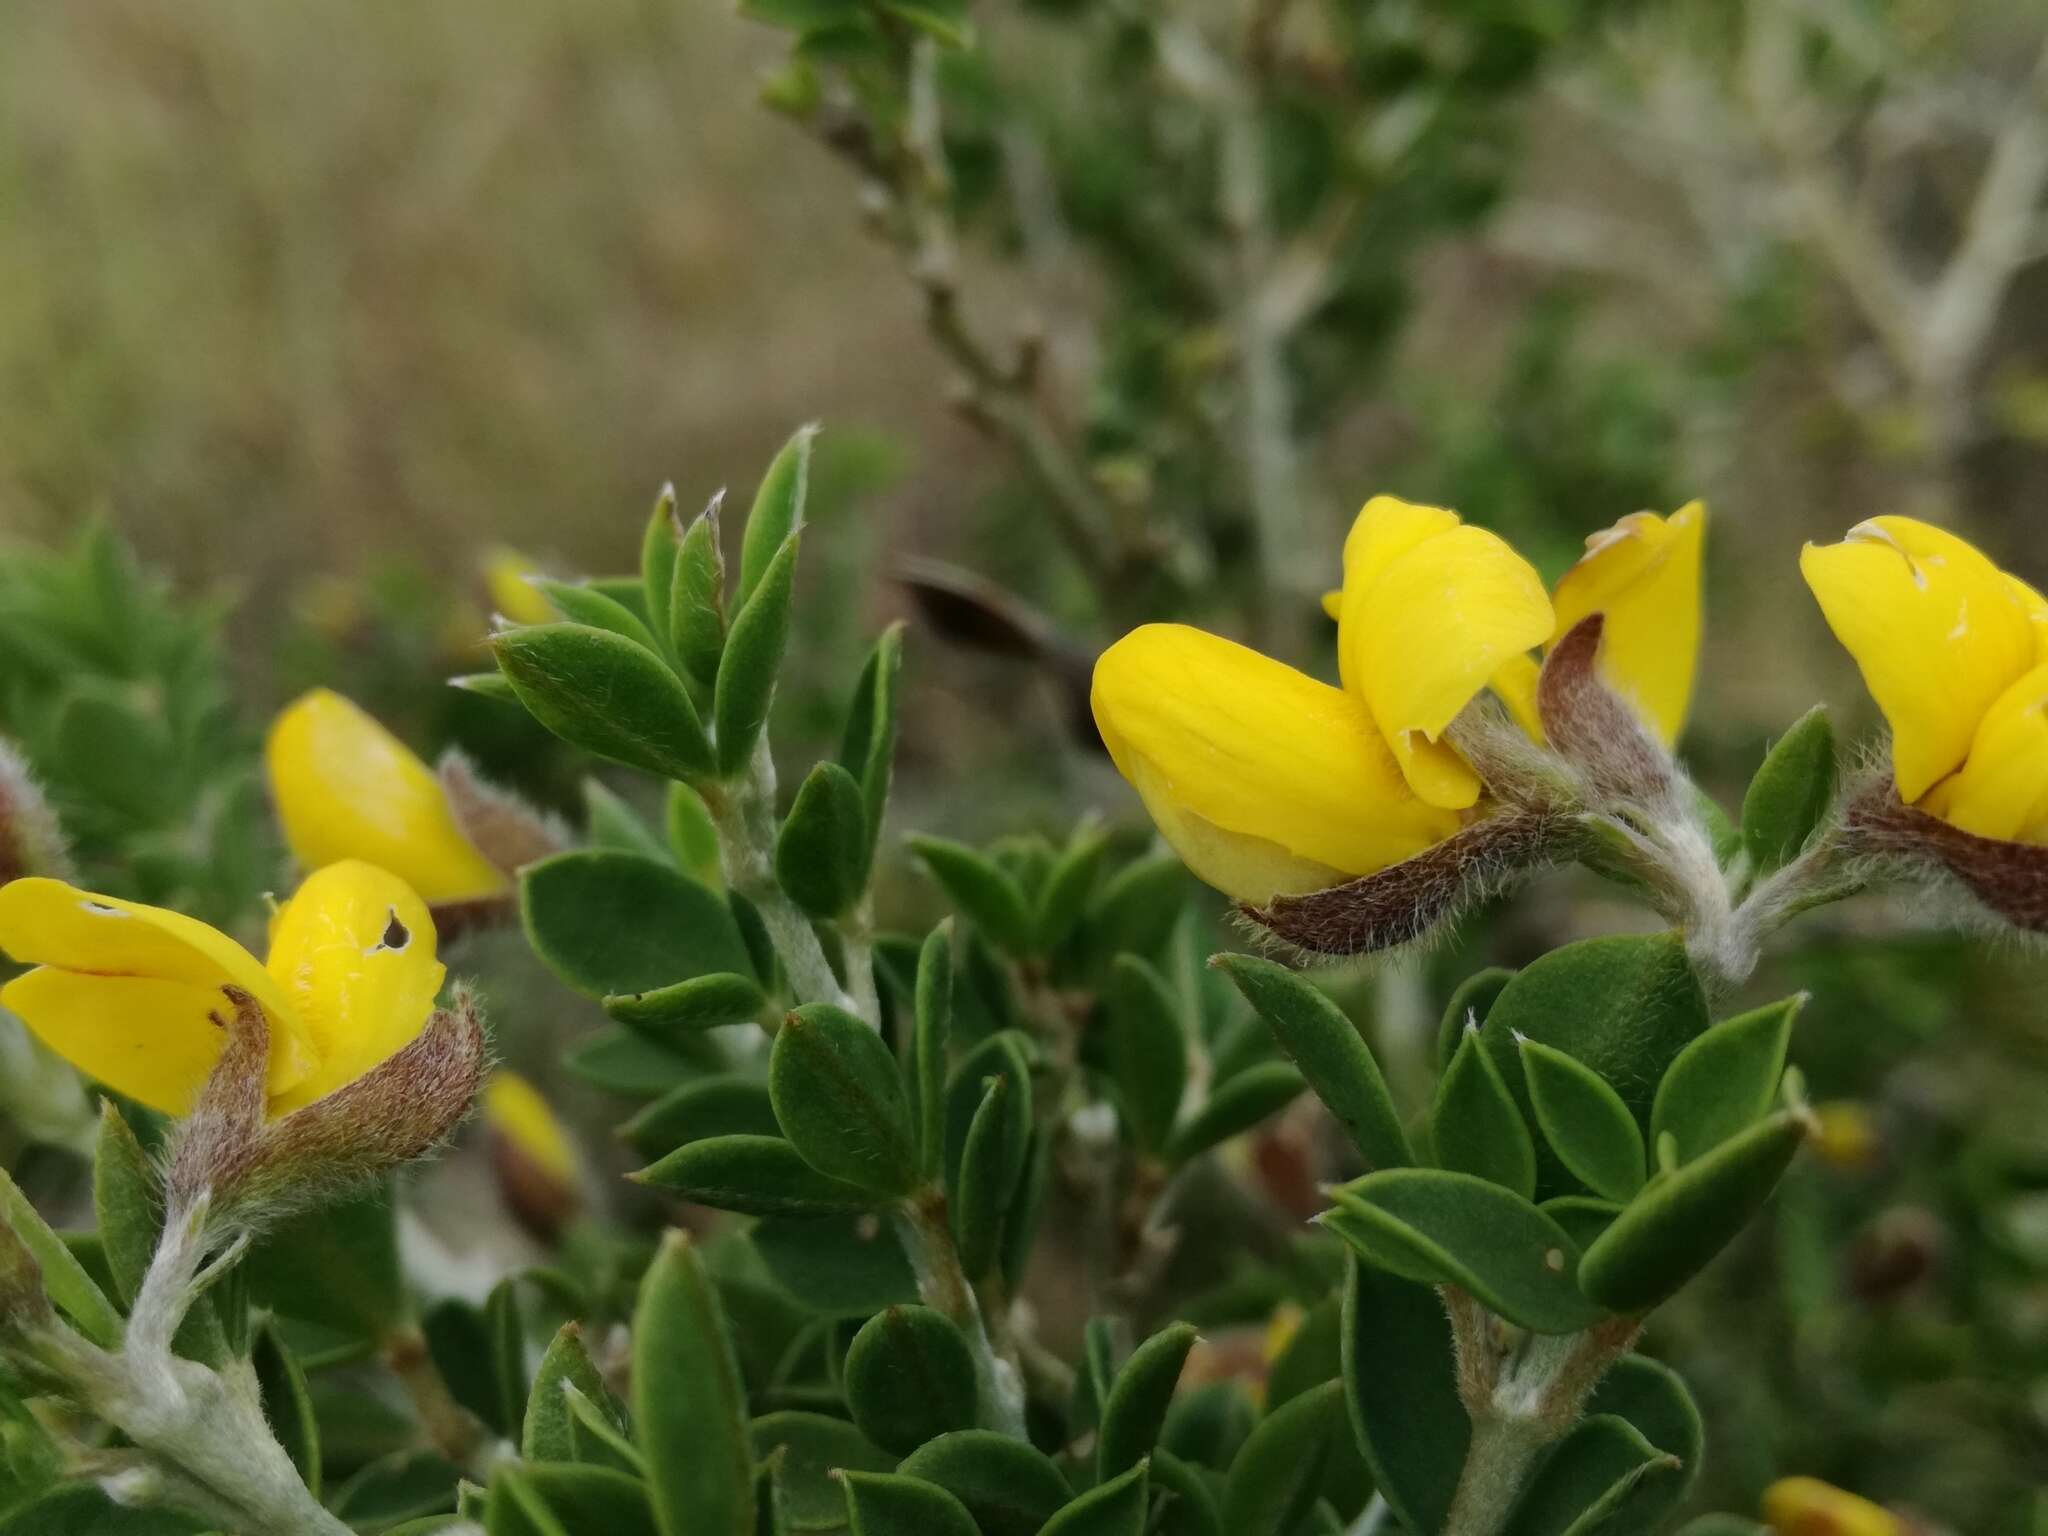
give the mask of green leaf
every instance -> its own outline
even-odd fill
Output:
[[[658,1098],[712,1070],[715,1058],[702,1051],[702,1041],[683,1035],[667,1046],[623,1027],[602,1030],[585,1038],[564,1055],[563,1065],[573,1075],[606,1091],[637,1100]]]
[[[1443,1301],[1433,1287],[1402,1279],[1348,1255],[1342,1317],[1342,1377],[1352,1423],[1377,1488],[1408,1531],[1441,1530],[1458,1486],[1471,1434],[1471,1422],[1458,1395],[1455,1345]]]
[[[1614,1536],[1630,1536],[1653,1527],[1619,1522],[1618,1515],[1648,1485],[1676,1486],[1682,1475],[1676,1458],[1651,1445],[1632,1424],[1611,1415],[1597,1415],[1584,1420],[1544,1459],[1516,1506],[1504,1536],[1591,1536],[1595,1532],[1610,1532]]]
[[[455,1401],[474,1415],[494,1433],[510,1437],[517,1420],[507,1419],[505,1398],[499,1390],[490,1324],[482,1308],[458,1297],[446,1297],[429,1306],[420,1327],[432,1361]]]
[[[869,1320],[849,1344],[841,1375],[847,1404],[855,1423],[870,1441],[901,1456],[949,1431],[975,1427],[977,1384],[974,1358],[968,1342],[954,1323],[937,1311],[920,1305],[889,1308]]]
[[[1475,973],[1459,985],[1448,1002],[1437,1034],[1437,1066],[1440,1073],[1448,1068],[1453,1057],[1464,1040],[1468,1027],[1475,1030],[1483,1027],[1492,1007],[1516,973],[1512,968],[1492,967]]]
[[[1372,1173],[1334,1191],[1337,1208],[1320,1219],[1365,1258],[1403,1278],[1427,1284],[1457,1284],[1507,1320],[1533,1332],[1549,1334],[1576,1332],[1600,1320],[1601,1312],[1579,1295],[1576,1279],[1580,1251],[1563,1229],[1525,1200],[1498,1185],[1468,1174],[1432,1169],[1404,1169]]]
[[[689,1237],[670,1231],[643,1281],[633,1322],[632,1412],[638,1441],[646,1456],[647,1483],[659,1524],[667,1536],[755,1536],[755,1468],[743,1383],[714,1287]]]
[[[1699,1410],[1683,1380],[1669,1367],[1640,1355],[1626,1355],[1609,1370],[1587,1403],[1587,1416],[1612,1415],[1628,1421],[1652,1446],[1680,1461],[1677,1477],[1650,1477],[1637,1485],[1622,1504],[1610,1526],[1616,1533],[1659,1530],[1684,1502],[1697,1479],[1705,1448],[1705,1433]]]
[[[1742,838],[1756,872],[1767,875],[1797,857],[1832,809],[1839,781],[1838,751],[1832,724],[1825,706],[1817,706],[1795,723],[1771,749],[1747,790],[1742,811]]]
[[[818,430],[814,424],[800,428],[777,454],[764,475],[747,518],[743,536],[736,607],[744,609],[789,540],[803,527],[812,449]]]
[[[496,1404],[491,1420],[508,1439],[520,1432],[530,1388],[526,1367],[524,1318],[519,1302],[517,1277],[507,1277],[492,1287],[484,1307]]]
[[[1262,1122],[1298,1097],[1308,1084],[1293,1065],[1275,1060],[1252,1065],[1217,1086],[1201,1109],[1179,1125],[1164,1151],[1168,1163],[1183,1163]]]
[[[124,1306],[131,1306],[160,1239],[162,1216],[158,1181],[153,1165],[129,1125],[111,1101],[103,1099],[93,1172],[93,1193],[96,1218],[114,1294]],[[179,1356],[216,1366],[232,1355],[219,1310],[230,1299],[218,1290],[197,1299],[187,1313],[173,1341]]]
[[[638,614],[613,597],[587,585],[534,576],[526,579],[564,618],[573,623],[610,632],[632,641],[658,656],[662,650],[662,643]]]
[[[1436,1162],[1442,1168],[1484,1178],[1527,1200],[1534,1194],[1536,1178],[1535,1146],[1527,1125],[1491,1054],[1480,1043],[1480,1031],[1468,1027],[1439,1081],[1430,1116],[1430,1134]]]
[[[870,653],[857,684],[838,758],[861,785],[868,830],[870,863],[883,826],[892,780],[897,733],[898,697],[902,659],[903,625],[900,621],[886,628]]]
[[[1051,1188],[1053,1137],[1042,1128],[1033,1131],[1018,1189],[1005,1219],[998,1272],[1013,1295],[1023,1284],[1035,1248],[1036,1238]]]
[[[723,498],[723,491],[713,498],[682,535],[674,564],[672,587],[661,599],[668,616],[667,632],[676,658],[684,673],[706,687],[715,685],[726,634],[725,590],[726,576],[718,517]]]
[[[258,1384],[264,1416],[309,1492],[319,1498],[322,1479],[320,1430],[304,1372],[288,1348],[275,1321],[267,1321],[255,1333],[249,1358]]]
[[[614,850],[577,850],[554,855],[527,867],[520,875],[521,908],[527,935],[536,953],[566,984],[590,997],[602,999],[652,991],[689,978],[714,973],[751,973],[752,964],[729,908],[719,896],[666,863]]]
[[[750,1234],[751,1243],[775,1282],[811,1310],[839,1317],[866,1317],[886,1307],[917,1302],[919,1294],[916,1277],[893,1225],[867,1214],[838,1216],[772,1218],[758,1223]]]
[[[566,1464],[539,1464],[517,1468],[518,1483],[552,1516],[565,1536],[599,1533],[603,1536],[661,1536],[643,1481],[611,1468]]]
[[[673,485],[664,485],[658,495],[643,535],[641,561],[643,604],[648,621],[666,646],[672,641],[668,631],[671,595],[679,548],[679,540],[675,520],[676,494]]]
[[[762,1415],[753,1424],[754,1455],[765,1466],[775,1466],[789,1531],[844,1532],[846,1524],[845,1496],[837,1475],[846,1470],[880,1473],[893,1469],[896,1458],[867,1441],[854,1426],[842,1419],[811,1412],[787,1411]]]
[[[1043,1524],[1068,1503],[1072,1492],[1055,1463],[1027,1443],[993,1431],[971,1430],[949,1433],[926,1443],[904,1461],[898,1471],[948,1490],[968,1511],[983,1536],[1036,1536]]]
[[[1756,1122],[1770,1108],[1782,1079],[1793,1026],[1808,997],[1801,994],[1715,1025],[1690,1044],[1672,1063],[1657,1091],[1651,1121],[1653,1145],[1668,1133],[1674,1137],[1680,1164],[1694,1160]]]
[[[1225,973],[1237,986],[1355,1144],[1370,1169],[1408,1166],[1415,1160],[1376,1059],[1348,1016],[1307,978],[1273,962],[1245,955],[1218,955],[1209,962]]]
[[[946,919],[926,937],[919,954],[914,992],[913,1074],[918,1122],[919,1169],[923,1180],[936,1183],[945,1170],[947,1138],[947,1075],[955,983],[951,919]]]
[[[1141,1343],[1118,1373],[1102,1407],[1097,1450],[1097,1478],[1105,1480],[1140,1466],[1155,1450],[1185,1362],[1198,1334],[1191,1324],[1179,1323],[1162,1330]]]
[[[9,1175],[0,1169],[0,1217],[34,1259],[41,1272],[44,1287],[51,1301],[71,1318],[87,1338],[104,1348],[115,1348],[123,1334],[120,1316],[59,1236],[44,1221]]]
[[[1178,1002],[1157,970],[1140,956],[1125,954],[1117,956],[1104,1002],[1108,1027],[1105,1047],[1108,1069],[1133,1136],[1141,1149],[1157,1156],[1170,1139],[1186,1089],[1188,1077],[1188,1042]]]
[[[1157,1451],[1150,1464],[1150,1479],[1155,1497],[1153,1514],[1156,1536],[1225,1536],[1220,1503],[1208,1476],[1202,1470],[1164,1451]]]
[[[821,1172],[789,1140],[774,1136],[733,1134],[708,1137],[687,1143],[630,1177],[636,1182],[673,1192],[694,1203],[752,1215],[819,1215],[870,1210],[877,1202],[869,1190]]]
[[[388,1178],[347,1199],[319,1204],[267,1229],[243,1261],[253,1299],[283,1315],[330,1328],[356,1338],[383,1340],[408,1319],[408,1302],[399,1264],[395,1207]]]
[[[1333,1291],[1307,1308],[1278,1354],[1271,1361],[1266,1375],[1265,1408],[1270,1412],[1324,1382],[1337,1379],[1341,1373],[1341,1295]]]
[[[725,1135],[781,1137],[766,1085],[735,1074],[723,1074],[682,1085],[644,1107],[617,1130],[620,1139],[644,1157],[656,1160],[690,1143]]]
[[[701,720],[686,688],[661,658],[644,646],[603,629],[567,622],[507,630],[491,641],[498,664],[529,713],[551,733],[595,755],[668,778],[696,779],[710,774],[715,760]]]
[[[1136,860],[1119,870],[1098,888],[1075,938],[1084,964],[1096,969],[1106,968],[1117,954],[1127,952],[1153,958],[1162,949],[1187,906],[1191,877],[1179,857],[1169,852]]]
[[[962,1268],[971,1281],[985,1277],[997,1261],[1002,1230],[1024,1173],[1032,1131],[1029,1079],[1004,1073],[987,1079],[982,1101],[969,1125],[955,1186],[950,1193],[950,1213]]]
[[[1547,1141],[1570,1172],[1596,1194],[1619,1203],[1628,1201],[1641,1189],[1647,1175],[1643,1135],[1627,1105],[1606,1081],[1560,1050],[1523,1037],[1517,1041],[1536,1118]]]
[[[791,1012],[778,1032],[769,1065],[769,1087],[779,1122],[803,1158],[821,1172],[889,1198],[907,1195],[919,1180],[916,1141],[903,1080],[895,1059],[878,1034],[858,1018],[830,1005],[812,1004]]]
[[[849,772],[834,761],[816,763],[800,788],[777,838],[774,859],[777,881],[798,907],[814,918],[836,919],[851,909],[866,891],[871,847],[862,790]]]
[[[989,859],[959,843],[933,837],[912,837],[909,842],[956,907],[994,943],[1012,955],[1031,954],[1036,938],[1035,925],[1027,898],[1015,879]]]
[[[1673,1295],[1738,1235],[1765,1203],[1806,1135],[1802,1116],[1788,1110],[1761,1122],[1672,1173],[1662,1173],[1629,1205],[1585,1255],[1579,1278],[1586,1296],[1613,1311],[1632,1313],[1645,1311]]]
[[[1041,1528],[1040,1536],[1145,1536],[1148,1504],[1148,1465],[1142,1462],[1126,1471],[1103,1481],[1071,1502]]]
[[[641,1478],[646,1474],[645,1458],[623,1432],[624,1413],[608,1392],[603,1398],[594,1398],[571,1381],[561,1381],[559,1389],[566,1404],[574,1460],[583,1464],[608,1466]]]
[[[956,1497],[934,1483],[903,1475],[850,1472],[843,1478],[852,1536],[981,1536],[972,1516]]]
[[[719,775],[730,780],[745,772],[767,722],[789,634],[799,539],[792,533],[764,572],[758,586],[742,599],[720,658],[714,696],[716,758]]]
[[[1691,786],[1691,804],[1696,815],[1707,831],[1717,863],[1724,870],[1730,867],[1744,847],[1742,832],[1718,802],[1710,794],[1696,786]]]
[[[672,856],[664,841],[658,838],[626,801],[593,776],[583,781],[586,835],[589,846],[628,852],[666,864],[672,862]]]
[[[752,976],[720,971],[647,991],[604,997],[603,1006],[610,1017],[657,1041],[668,1041],[731,1025],[760,1021],[768,1003],[767,996]]]
[[[1218,1472],[1225,1470],[1249,1437],[1253,1427],[1253,1408],[1242,1390],[1235,1383],[1219,1382],[1197,1387],[1176,1397],[1161,1435],[1161,1454],[1169,1453]]]
[[[1559,1196],[1541,1203],[1539,1209],[1558,1223],[1583,1250],[1591,1246],[1620,1213],[1622,1206],[1618,1203],[1593,1196]]]
[[[1515,1036],[1521,1035],[1564,1052],[1614,1086],[1640,1127],[1647,1128],[1656,1086],[1677,1054],[1710,1024],[1705,997],[1679,934],[1623,935],[1580,941],[1549,953],[1514,976],[1488,1013],[1480,1037],[1532,1129],[1537,1128]],[[1542,1196],[1580,1192],[1545,1140],[1538,1139],[1537,1193]]]
[[[140,1509],[114,1504],[96,1484],[79,1482],[60,1485],[43,1492],[0,1517],[0,1536],[196,1536],[208,1529],[199,1519],[168,1509]]]
[[[1097,831],[1085,830],[1076,836],[1055,862],[1037,893],[1035,920],[1037,951],[1050,954],[1064,944],[1082,919],[1106,849],[1106,839]]]
[[[1224,1523],[1231,1536],[1290,1536],[1307,1519],[1320,1494],[1332,1457],[1348,1447],[1350,1434],[1341,1382],[1331,1381],[1299,1397],[1262,1420],[1233,1461],[1224,1500]]]
[[[720,848],[716,827],[700,794],[690,785],[678,781],[670,783],[665,806],[665,825],[670,851],[683,870],[708,888],[719,889],[723,882]]]
[[[611,1394],[583,1342],[580,1326],[572,1321],[561,1326],[542,1358],[525,1405],[520,1437],[521,1457],[530,1462],[563,1462],[577,1460],[566,1385],[572,1385],[594,1404],[608,1404]]]
[[[461,1473],[437,1453],[407,1450],[381,1457],[354,1474],[334,1492],[329,1502],[335,1515],[364,1530],[382,1530],[395,1523],[451,1512],[456,1502],[455,1489]]]

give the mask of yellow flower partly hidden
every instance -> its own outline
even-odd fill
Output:
[[[1891,728],[1894,774],[1901,798],[1967,831],[1988,838],[2048,844],[2048,600],[1958,536],[1915,519],[1889,515],[1858,524],[1839,545],[1805,547],[1801,569],[1835,635],[1851,654]]]
[[[515,623],[525,625],[543,624],[557,621],[560,617],[544,595],[527,579],[542,572],[538,563],[519,551],[505,546],[495,546],[485,552],[482,569],[487,594],[496,612]]]
[[[273,722],[266,745],[266,765],[276,808],[290,849],[301,866],[312,870],[343,859],[362,859],[395,872],[429,903],[437,906],[500,896],[510,889],[508,879],[464,834],[437,775],[399,740],[351,701],[327,689],[314,689],[287,707]]]
[[[270,1029],[269,1112],[273,1118],[312,1102],[363,1075],[409,1044],[427,1024],[444,977],[431,916],[419,896],[390,872],[357,860],[328,865],[309,878],[274,916],[266,962],[209,925],[171,911],[90,893],[50,878],[25,878],[0,887],[0,949],[34,968],[0,988],[0,1005],[19,1016],[44,1043],[85,1074],[153,1108],[175,1115],[188,1112],[222,1051],[231,1008],[220,989],[234,985],[262,1006]]]
[[[1343,588],[1325,601],[1337,619],[1341,687],[1334,687],[1225,639],[1181,625],[1143,626],[1109,648],[1096,665],[1091,703],[1104,742],[1165,836],[1199,878],[1252,904],[1329,887],[1402,861],[1456,833],[1481,806],[1481,778],[1444,736],[1475,695],[1491,686],[1532,731],[1537,664],[1530,653],[1594,610],[1609,613],[1605,674],[1669,740],[1684,717],[1699,632],[1699,551],[1704,512],[1695,504],[1667,520],[1642,513],[1590,542],[1588,554],[1561,583],[1556,607],[1534,569],[1495,534],[1465,525],[1454,512],[1381,496],[1364,505],[1343,546]]]
[[[501,1068],[490,1076],[482,1097],[482,1113],[487,1126],[533,1165],[537,1172],[563,1186],[575,1185],[579,1164],[572,1139],[538,1089],[526,1077]]]
[[[1763,1502],[1764,1518],[1775,1536],[1900,1536],[1904,1529],[1899,1520],[1877,1504],[1813,1478],[1799,1477],[1780,1480],[1766,1491]]]

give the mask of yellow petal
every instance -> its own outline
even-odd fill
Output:
[[[0,990],[0,1005],[16,1013],[43,1042],[81,1071],[123,1094],[170,1114],[187,1112],[217,1058],[226,1035],[213,1016],[229,1012],[221,987],[239,986],[262,1004],[273,1034],[267,1083],[274,1094],[303,1081],[313,1065],[310,1043],[288,995],[246,949],[218,931],[181,914],[79,890],[61,881],[27,877],[0,887],[0,945],[17,961],[38,966]]]
[[[1495,673],[1490,683],[1491,689],[1502,701],[1517,724],[1534,740],[1540,743],[1546,739],[1538,705],[1538,694],[1542,668],[1533,657],[1524,653],[1508,658]]]
[[[2009,578],[2032,622],[2036,639],[2036,660],[2048,665],[2048,598],[2020,578],[2014,576]]]
[[[273,797],[293,856],[309,871],[346,858],[362,859],[393,871],[432,904],[466,901],[502,894],[510,883],[463,835],[435,773],[385,728],[346,698],[326,689],[314,689],[286,708],[273,723],[266,746],[266,761]]]
[[[284,1114],[351,1082],[410,1043],[427,1023],[446,971],[436,958],[437,934],[425,902],[396,875],[363,861],[353,860],[328,865],[307,879],[274,919],[267,969],[295,1007],[314,1049],[318,1066],[289,1092],[272,1100],[272,1113]]]
[[[549,602],[527,579],[538,573],[537,563],[518,551],[499,545],[486,552],[483,568],[486,590],[496,612],[517,624],[544,624],[557,621],[560,617]]]
[[[1423,804],[1409,792],[1363,704],[1351,696],[1235,643],[1181,625],[1151,625],[1138,629],[1107,650],[1096,665],[1092,698],[1095,718],[1117,767],[1139,792],[1164,836],[1200,878],[1241,900],[1254,902],[1329,886],[1405,859],[1458,830],[1457,816]]]
[[[1340,639],[1346,596],[1377,581],[1393,561],[1426,540],[1462,526],[1457,513],[1440,507],[1410,503],[1393,496],[1383,495],[1370,498],[1353,521],[1343,548],[1343,589],[1324,598],[1326,612],[1340,623],[1339,667],[1344,686],[1357,690],[1362,686],[1351,675],[1352,658]]]
[[[513,1145],[542,1172],[565,1184],[574,1183],[578,1166],[573,1142],[539,1090],[528,1079],[502,1068],[491,1075],[482,1095],[482,1111],[486,1124]]]
[[[1800,1477],[1780,1480],[1766,1491],[1763,1501],[1763,1515],[1776,1536],[1901,1536],[1904,1527],[1888,1511],[1869,1501],[1813,1478]]]
[[[1430,803],[1450,808],[1468,807],[1478,796],[1479,778],[1452,753],[1430,750],[1450,723],[1508,661],[1550,638],[1555,626],[1552,605],[1535,570],[1494,533],[1460,525],[1413,543],[1373,574],[1362,555],[1357,580],[1347,580],[1338,646],[1348,687],[1364,698],[1415,792]]]
[[[1587,554],[1564,575],[1554,594],[1557,639],[1594,612],[1606,614],[1599,668],[1606,683],[1638,709],[1668,747],[1676,742],[1689,710],[1701,637],[1701,566],[1706,514],[1703,504],[1695,500],[1667,519],[1648,512],[1634,514],[1587,540]]]
[[[1831,628],[1859,666],[1867,686],[1892,728],[1894,770],[1902,797],[1914,802],[1963,763],[1979,725],[1993,702],[2035,664],[2037,644],[2032,623],[2013,582],[1986,557],[1955,535],[1910,518],[1887,516],[1859,524],[1840,545],[1805,547],[1800,567]]]
[[[1981,837],[2048,843],[2048,664],[2024,676],[1994,703],[1980,725],[1963,768],[1929,792],[1922,805],[1933,814]]]

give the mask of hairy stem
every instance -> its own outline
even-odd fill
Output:
[[[987,1426],[1017,1438],[1026,1438],[1022,1371],[1017,1361],[995,1349],[972,1284],[962,1269],[950,1226],[944,1194],[934,1187],[906,1200],[898,1210],[897,1227],[918,1279],[920,1294],[925,1303],[957,1324],[966,1336],[975,1356],[981,1418]]]

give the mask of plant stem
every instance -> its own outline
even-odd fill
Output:
[[[972,1284],[962,1269],[948,1219],[945,1198],[941,1191],[932,1187],[903,1202],[898,1211],[898,1229],[918,1280],[920,1293],[925,1303],[954,1321],[965,1333],[975,1357],[981,1416],[985,1425],[1020,1439],[1028,1438],[1025,1425],[1022,1374],[1017,1361],[997,1355]]]
[[[871,1001],[866,1008],[841,985],[808,918],[781,889],[773,870],[776,774],[767,736],[764,730],[744,779],[702,791],[718,836],[722,871],[728,887],[746,897],[759,913],[785,969],[792,990],[800,1003],[826,1002],[854,1013],[878,1029],[880,1016]]]

